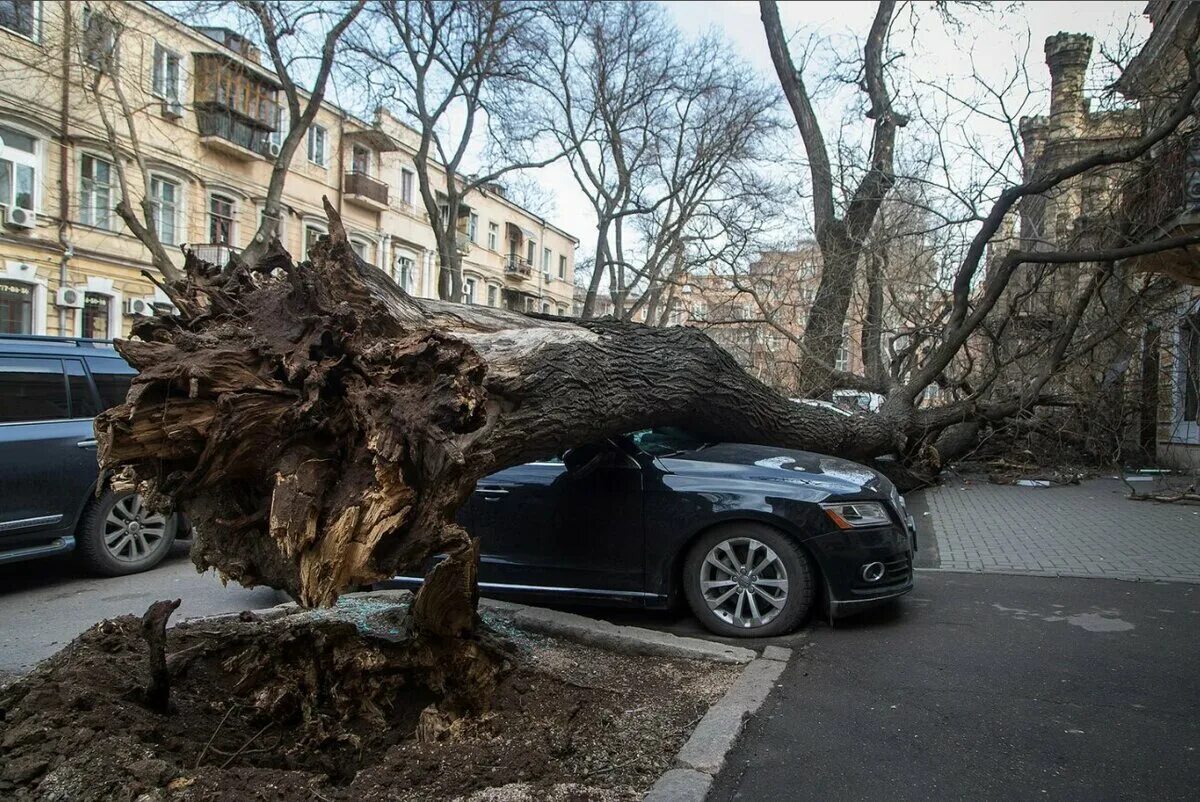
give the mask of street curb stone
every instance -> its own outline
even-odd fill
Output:
[[[642,802],[679,802],[689,800],[704,801],[713,782],[713,776],[694,770],[677,768],[669,770],[659,779],[645,796]]]
[[[677,767],[703,772],[711,776],[717,774],[724,765],[726,757],[740,735],[745,719],[757,711],[767,697],[786,666],[784,661],[760,658],[748,665],[722,698],[706,713],[676,757]]]
[[[765,647],[761,655],[762,659],[781,661],[785,663],[791,659],[792,650],[789,648],[770,645]]]

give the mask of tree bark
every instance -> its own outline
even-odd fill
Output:
[[[117,348],[139,372],[124,403],[102,414],[95,423],[103,470],[129,472],[153,505],[185,511],[196,527],[192,561],[247,585],[264,584],[286,590],[303,605],[331,605],[343,588],[422,568],[436,554],[451,555],[431,572],[413,607],[414,628],[435,638],[469,638],[475,611],[477,546],[453,519],[478,479],[496,470],[639,427],[676,424],[717,439],[774,444],[862,458],[898,448],[896,427],[879,416],[850,417],[789,401],[745,373],[728,354],[697,329],[653,327],[607,320],[573,322],[409,297],[381,271],[354,256],[336,212],[327,204],[331,234],[313,247],[311,262],[297,264],[277,245],[253,268],[235,259],[222,269],[187,255],[184,280],[165,285],[179,315],[144,319]]]

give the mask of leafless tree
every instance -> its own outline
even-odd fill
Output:
[[[387,0],[373,5],[354,32],[352,48],[363,79],[373,97],[397,105],[420,135],[414,160],[423,202],[436,239],[440,265],[438,291],[443,300],[462,298],[462,254],[466,244],[464,201],[473,191],[488,190],[508,173],[544,166],[561,157],[561,151],[540,149],[536,130],[528,124],[532,39],[539,28],[542,9],[540,3],[461,0]],[[486,165],[467,174],[468,168],[482,153]]]

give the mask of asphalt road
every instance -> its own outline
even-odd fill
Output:
[[[813,627],[764,706],[750,723],[709,797],[710,801],[782,799],[797,800],[1059,799],[1072,800],[1195,799],[1200,766],[1200,723],[1195,714],[1200,698],[1200,585],[920,572],[916,591],[897,606],[829,627]]]
[[[98,578],[82,575],[71,560],[42,560],[0,566],[0,682],[27,670],[62,647],[83,630],[100,620],[130,613],[141,615],[154,600],[180,598],[182,603],[172,620],[197,616],[273,606],[283,600],[274,589],[245,589],[233,583],[224,587],[214,573],[198,574],[186,554],[186,544],[177,544],[172,555],[151,572],[124,577]]]

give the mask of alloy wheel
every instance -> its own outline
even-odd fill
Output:
[[[123,562],[138,562],[150,555],[159,545],[167,533],[167,521],[165,516],[152,512],[145,507],[139,494],[134,493],[117,499],[105,519],[103,537],[105,548],[112,557]]]
[[[706,555],[700,569],[700,591],[711,612],[724,622],[738,627],[749,628],[764,626],[774,619],[786,606],[788,594],[788,580],[786,568],[776,552],[760,541],[749,537],[732,537],[717,543]]]

